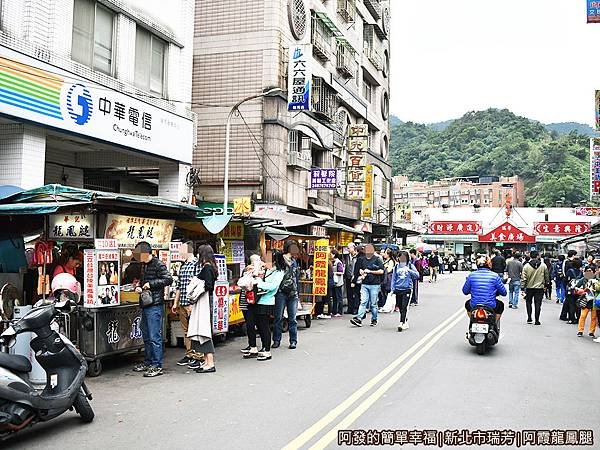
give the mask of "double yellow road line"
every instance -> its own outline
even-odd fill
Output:
[[[432,330],[405,352],[336,407],[284,447],[283,450],[293,450],[300,449],[313,439],[339,417],[343,415],[347,410],[382,381],[387,380],[368,396],[314,444],[309,449],[318,450],[324,449],[337,439],[338,430],[346,430],[399,380],[410,368],[434,346],[436,342],[459,322],[464,319],[465,313],[463,307]]]

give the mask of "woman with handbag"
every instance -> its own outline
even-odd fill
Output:
[[[591,316],[589,334],[590,337],[595,339],[595,331],[597,324],[597,311],[594,305],[596,296],[600,293],[600,282],[594,279],[596,270],[595,265],[588,265],[585,269],[581,287],[577,287],[582,290],[575,292],[581,296],[578,299],[580,310],[580,316],[578,324],[578,331],[577,336],[582,337],[584,332],[586,319],[589,314]]]
[[[254,304],[248,304],[248,314],[251,314],[258,329],[261,338],[262,348],[258,351],[256,345],[252,346],[249,352],[244,354],[244,359],[250,359],[255,358],[260,361],[264,361],[272,359],[271,350],[271,341],[270,318],[274,313],[275,298],[286,271],[287,266],[282,252],[277,250],[273,250],[272,258],[273,262],[272,268],[268,269],[262,278],[256,277],[254,283],[258,289],[258,298]]]
[[[198,373],[212,373],[216,372],[214,357],[215,348],[212,339],[212,315],[213,293],[215,281],[218,276],[218,271],[212,247],[208,245],[201,245],[198,250],[198,263],[201,268],[199,275],[193,278],[188,288],[188,300],[191,305],[186,307],[190,314],[188,329],[188,338],[191,340],[192,348],[195,354],[204,354],[204,364],[200,367],[193,369]]]

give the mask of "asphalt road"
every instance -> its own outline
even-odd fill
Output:
[[[243,360],[239,351],[246,339],[235,338],[217,347],[217,373],[201,375],[176,366],[173,362],[181,356],[181,349],[167,349],[166,375],[148,380],[130,371],[134,357],[122,357],[110,363],[100,378],[88,379],[97,419],[85,426],[72,411],[49,423],[35,427],[1,446],[5,448],[50,449],[200,448],[221,449],[337,448],[339,438],[372,443],[391,440],[423,443],[423,434],[414,430],[437,430],[439,439],[445,430],[509,430],[485,435],[474,433],[473,439],[510,438],[510,430],[594,430],[594,446],[570,446],[565,448],[600,448],[600,344],[576,336],[576,327],[558,321],[559,305],[544,300],[540,326],[527,325],[524,304],[517,310],[507,309],[502,322],[503,339],[489,354],[480,357],[465,339],[468,318],[461,312],[465,299],[459,290],[466,273],[442,276],[437,284],[422,283],[420,305],[410,310],[410,330],[397,333],[397,314],[381,315],[378,327],[352,328],[348,318],[314,321],[311,330],[300,329],[298,350],[290,350],[285,346],[273,351],[273,360],[265,362]],[[552,440],[566,437],[560,432],[552,434]],[[434,448],[410,443],[407,448]],[[518,434],[519,438],[529,439],[530,433]],[[469,448],[500,448],[483,445]],[[337,429],[355,431],[338,434]],[[543,448],[563,448],[555,444]],[[463,445],[443,448],[468,448]],[[526,443],[522,448],[536,448]],[[364,434],[359,430],[376,430]]]

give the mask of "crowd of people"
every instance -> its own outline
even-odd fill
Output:
[[[508,251],[504,254],[495,249],[490,262],[490,271],[496,273],[507,286],[509,308],[518,310],[520,298],[524,299],[526,307],[528,324],[541,325],[541,312],[544,299],[551,302],[555,297],[555,302],[562,305],[559,320],[578,326],[577,336],[584,337],[587,317],[591,316],[587,335],[596,342],[600,341],[595,335],[598,324],[598,311],[600,307],[600,258],[590,254],[584,259],[579,258],[576,250],[570,250],[566,255],[562,254],[555,258],[548,255],[542,255],[537,251],[524,252]]]

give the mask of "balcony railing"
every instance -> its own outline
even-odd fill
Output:
[[[337,110],[337,94],[334,89],[327,85],[323,79],[319,77],[313,77],[312,102],[312,110],[313,112],[323,116],[329,121],[333,121]]]
[[[378,71],[383,69],[383,59],[380,53],[372,47],[368,46],[364,46],[364,52],[368,59]]]
[[[338,13],[345,21],[352,24],[355,20],[356,11],[355,0],[338,0],[337,9]]]
[[[331,35],[319,18],[313,16],[312,21],[312,32],[311,41],[313,45],[313,52],[315,56],[325,61],[329,61],[332,52]]]
[[[357,71],[357,63],[354,56],[354,53],[348,46],[338,42],[337,48],[336,63],[336,67],[343,77],[348,78],[355,78]]]
[[[379,20],[381,17],[382,8],[380,2],[380,0],[363,0],[364,4],[371,14],[375,19],[375,20]]]
[[[290,151],[288,154],[288,166],[305,170],[310,170],[312,163],[312,158],[310,153],[308,152]]]

